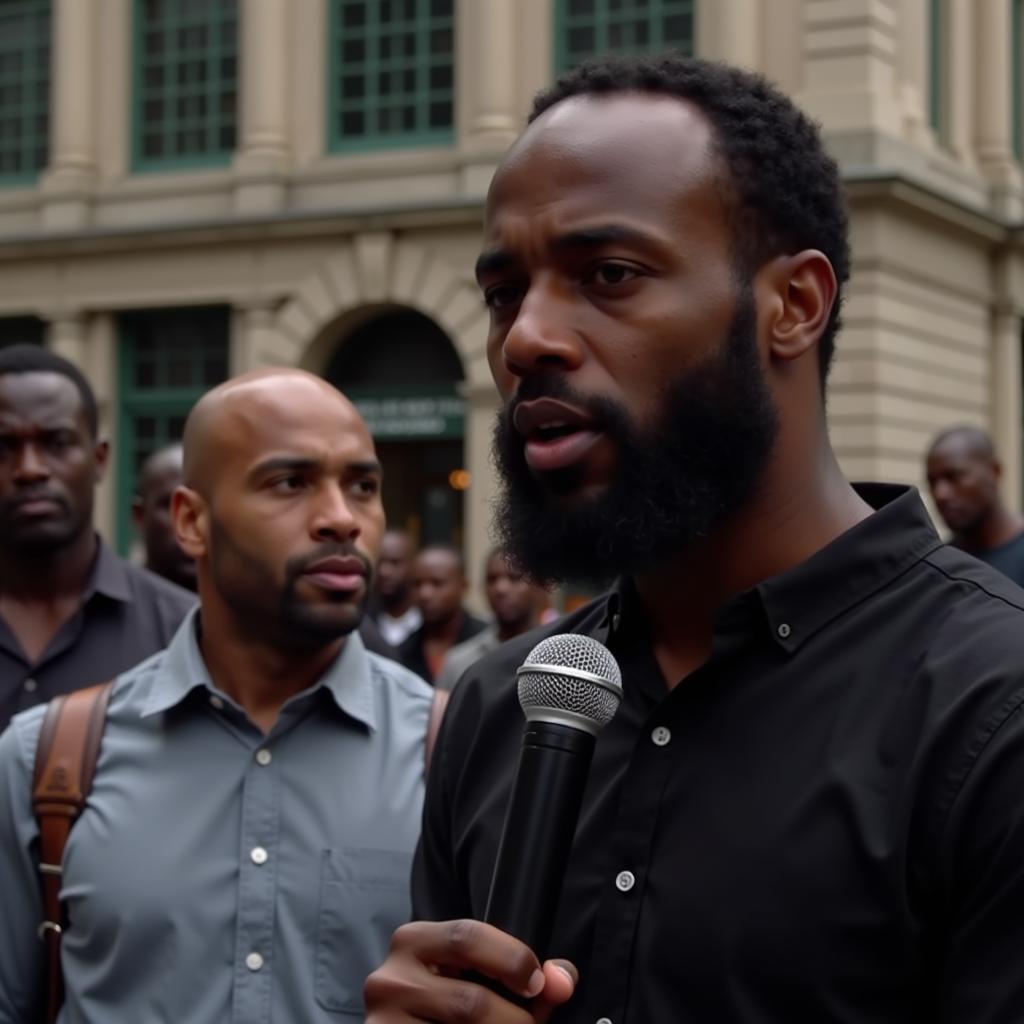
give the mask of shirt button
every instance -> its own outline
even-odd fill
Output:
[[[603,1017],[597,1020],[595,1024],[612,1024],[611,1018]]]
[[[788,638],[791,634],[792,630],[788,623],[781,623],[777,629],[778,636],[784,639]]]
[[[30,693],[34,693],[38,689],[38,684],[35,679],[30,677],[25,680],[23,685],[25,690]]]
[[[260,953],[254,951],[247,955],[245,961],[246,967],[252,972],[258,971],[264,966],[264,960]]]
[[[265,864],[268,858],[268,854],[264,847],[256,846],[258,847],[253,848],[250,854],[251,860],[257,865],[261,865]]]
[[[654,744],[660,747],[666,746],[671,740],[671,733],[669,729],[663,726],[658,726],[652,731],[651,738]]]
[[[222,699],[215,695],[209,697],[209,703],[215,710],[222,710],[224,707],[224,703]]]
[[[636,879],[633,873],[629,871],[622,871],[616,876],[615,883],[618,889],[624,893],[628,892],[634,887]]]
[[[270,765],[272,758],[272,754],[267,748],[261,748],[256,753],[255,758],[258,764],[262,766]]]

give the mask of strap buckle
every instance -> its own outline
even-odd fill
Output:
[[[40,862],[38,866],[40,873],[48,875],[62,876],[62,865],[56,865],[43,862]]]
[[[55,933],[58,937],[62,935],[62,927],[54,922],[45,919],[37,928],[37,933],[38,937],[41,941],[45,941],[47,931]]]

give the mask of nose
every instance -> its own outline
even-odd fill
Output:
[[[355,540],[361,531],[357,520],[347,502],[342,487],[335,482],[329,482],[322,487],[315,501],[310,523],[310,533],[314,540],[344,542]]]
[[[40,453],[36,445],[31,443],[25,443],[20,447],[15,467],[15,478],[24,481],[31,481],[48,479],[50,475],[50,470],[45,458],[41,457]]]
[[[515,319],[504,338],[501,355],[505,369],[516,376],[523,377],[545,370],[558,369],[565,371],[578,368],[583,361],[584,352],[580,336],[573,323],[573,304],[570,296],[550,283],[538,282],[530,288],[520,303]]]

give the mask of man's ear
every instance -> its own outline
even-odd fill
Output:
[[[805,250],[792,255],[779,257],[766,264],[757,275],[759,307],[769,311],[768,337],[770,358],[788,362],[799,358],[816,346],[825,330],[836,298],[838,287],[834,271],[827,257],[818,250]]]
[[[180,485],[171,497],[171,519],[178,544],[184,552],[195,560],[207,553],[208,522],[208,512],[206,502],[198,492]]]

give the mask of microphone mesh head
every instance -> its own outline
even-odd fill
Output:
[[[616,711],[622,696],[621,673],[616,661],[606,647],[589,636],[577,634],[560,634],[546,638],[533,648],[518,673],[518,698],[528,720],[543,719],[556,721],[565,716],[575,723],[595,733],[610,721]],[[597,680],[576,676],[574,671],[594,676]]]

